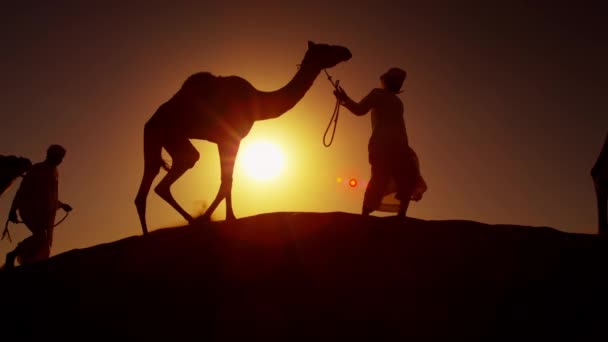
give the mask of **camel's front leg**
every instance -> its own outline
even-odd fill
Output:
[[[214,200],[201,218],[205,220],[209,220],[212,214],[219,204],[225,197],[226,201],[226,220],[231,220],[235,219],[232,206],[232,199],[231,195],[234,166],[240,143],[241,142],[234,142],[232,143],[228,143],[218,144],[221,167],[221,184],[217,194]]]

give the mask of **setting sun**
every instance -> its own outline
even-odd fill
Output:
[[[239,157],[240,164],[246,175],[256,180],[265,181],[276,178],[283,170],[285,162],[284,156],[280,148],[272,142],[260,140],[256,140],[242,146]]]

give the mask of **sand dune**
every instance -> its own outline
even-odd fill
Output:
[[[597,236],[564,233],[551,228],[485,224],[467,221],[425,221],[410,218],[404,225],[389,218],[363,218],[358,215],[337,212],[333,213],[273,213],[243,218],[239,220],[157,230],[146,236],[137,236],[110,243],[64,253],[38,264],[17,268],[0,274],[0,286],[3,335],[13,334],[28,338],[136,338],[140,340],[282,340],[288,341],[349,340],[464,340],[505,341],[608,340],[608,242]]]

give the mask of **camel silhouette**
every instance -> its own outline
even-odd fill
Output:
[[[221,168],[221,184],[215,199],[199,219],[210,220],[210,216],[222,200],[226,198],[226,220],[235,219],[231,199],[233,168],[241,141],[250,131],[255,121],[277,118],[296,105],[303,97],[323,69],[330,68],[351,58],[351,53],[346,47],[316,43],[309,41],[308,48],[297,72],[289,83],[276,91],[268,92],[257,90],[246,80],[237,76],[219,77],[207,72],[201,72],[190,76],[175,95],[160,106],[144,126],[144,172],[135,202],[144,235],[148,233],[146,218],[146,199],[153,181],[163,166],[168,172],[155,188],[155,192],[185,218],[190,224],[195,219],[180,206],[171,194],[170,186],[198,161],[200,155],[188,139],[208,140],[217,144],[219,153]],[[170,168],[161,158],[162,147],[171,155],[172,162]]]
[[[597,201],[598,225],[598,233],[602,235],[608,234],[608,178],[608,135],[607,133],[603,147],[591,171],[591,175],[594,183]]]
[[[31,161],[27,158],[10,155],[8,156],[0,155],[0,196],[2,196],[6,190],[10,187],[17,178],[24,175],[30,169],[32,165]]]

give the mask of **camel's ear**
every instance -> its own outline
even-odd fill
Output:
[[[310,49],[316,45],[314,42],[310,41],[308,41],[308,49]]]

